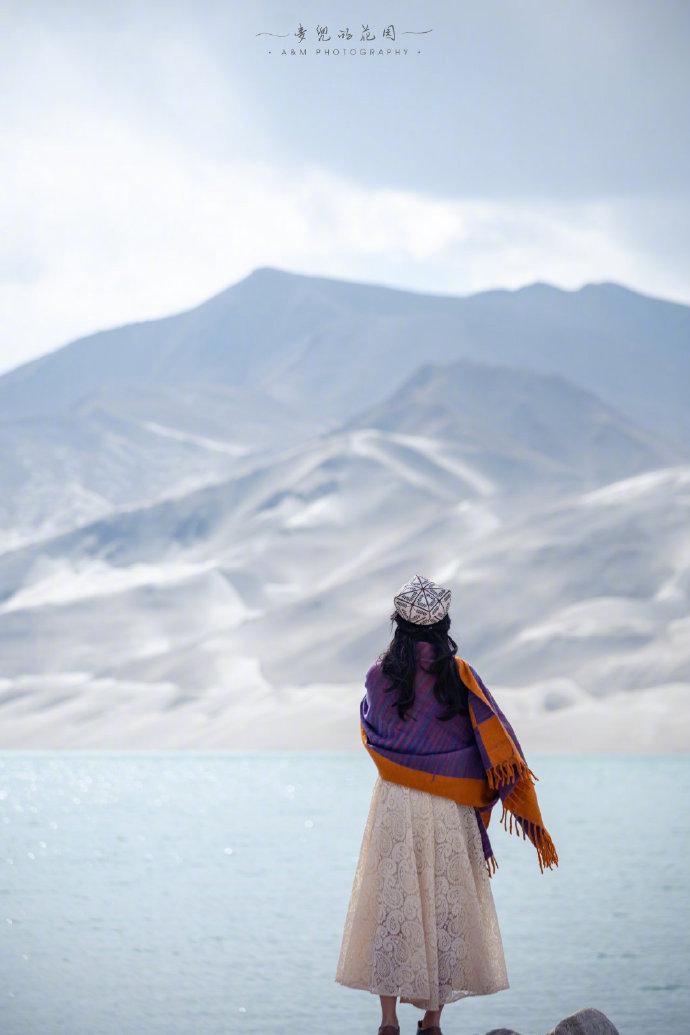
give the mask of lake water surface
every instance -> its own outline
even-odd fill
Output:
[[[344,988],[333,981],[342,928],[376,770],[364,753],[118,753],[8,752],[0,754],[0,1031],[5,1035],[214,1035],[222,1033],[321,1035],[324,1031],[375,1035],[379,1020],[378,999],[366,992]],[[560,1018],[587,1004],[605,1011],[624,1035],[684,1035],[690,1030],[688,861],[690,857],[690,761],[685,757],[533,756],[542,811],[559,850],[560,869],[540,875],[533,848],[492,823],[493,843],[500,867],[493,884],[512,988],[495,995],[452,1003],[443,1013],[444,1035],[478,1035],[498,1026],[514,1027],[522,1035],[544,1035]],[[400,1006],[401,1034],[413,1033],[420,1011]]]

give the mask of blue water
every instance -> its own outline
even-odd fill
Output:
[[[341,934],[376,769],[365,753],[30,753],[0,753],[0,1029],[4,1035],[190,1035],[348,1032],[375,1035],[379,1020],[378,1000],[372,994],[336,985],[334,976]],[[605,1011],[624,1035],[684,1035],[689,1030],[690,998],[687,973],[690,921],[688,888],[690,761],[683,757],[533,757],[542,809],[559,851],[561,868],[541,876],[531,846],[497,828],[492,836],[500,867],[492,883],[503,934],[511,989],[449,1005],[443,1012],[444,1033],[484,1033],[493,1027],[512,1026],[523,1035],[543,1035],[560,1018],[587,1004]],[[419,1010],[400,1006],[402,1033],[414,1031]]]

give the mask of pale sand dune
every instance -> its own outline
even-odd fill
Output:
[[[468,298],[439,298],[262,269],[190,313],[94,335],[0,378],[0,644],[0,747],[357,748],[356,717],[364,672],[389,639],[392,592],[417,570],[452,588],[452,635],[490,687],[504,692],[529,745],[556,750],[670,750],[690,748],[690,454],[687,441],[690,311],[605,284],[565,293],[544,285]]]

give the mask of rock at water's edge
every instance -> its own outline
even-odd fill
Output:
[[[620,1035],[611,1021],[602,1013],[595,1009],[590,1008],[581,1010],[559,1022],[549,1035]]]

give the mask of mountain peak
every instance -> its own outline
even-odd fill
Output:
[[[277,277],[295,277],[299,275],[292,272],[275,267],[267,266],[260,266],[251,271],[243,280],[262,280],[271,279]]]

